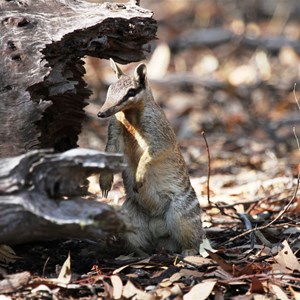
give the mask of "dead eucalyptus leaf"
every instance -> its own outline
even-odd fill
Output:
[[[278,264],[282,270],[286,270],[284,271],[290,273],[296,271],[300,272],[300,263],[299,263],[297,258],[292,251],[287,241],[286,240],[282,243],[284,247],[274,258],[277,263],[273,265],[273,269],[278,269],[278,266],[275,266]]]
[[[183,296],[183,300],[203,300],[207,299],[213,290],[214,287],[216,283],[216,281],[207,281],[195,285],[192,288],[188,293]]]
[[[289,298],[285,292],[284,292],[282,288],[274,284],[270,284],[270,288],[276,296],[276,299],[283,300],[288,300]]]
[[[113,275],[110,277],[113,288],[113,299],[120,299],[122,296],[123,289],[123,285],[122,281],[120,277],[116,275]]]
[[[65,284],[69,284],[71,280],[71,266],[70,253],[69,251],[68,256],[63,265],[60,272],[58,277],[56,278],[58,279],[53,279],[53,281],[58,283]]]
[[[213,249],[208,239],[206,238],[205,238],[200,245],[199,250],[200,255],[205,258],[209,256],[209,253],[205,250],[209,250],[214,253],[218,251],[214,249]]]

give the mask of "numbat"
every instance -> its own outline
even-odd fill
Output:
[[[147,81],[145,64],[141,64],[135,69],[134,76],[128,76],[123,73],[112,59],[111,65],[119,80],[109,87],[106,100],[97,117],[104,118],[112,116],[108,130],[108,139],[106,147],[106,152],[123,153],[128,166],[122,175],[126,194],[126,199],[122,208],[127,210],[129,217],[135,228],[132,232],[126,233],[127,251],[133,251],[139,255],[164,250],[174,252],[197,253],[204,234],[202,229],[200,208],[195,192],[190,183],[186,165],[178,146],[174,132],[166,118],[162,110],[154,100],[152,93]],[[113,182],[113,174],[105,173],[100,176],[100,186],[103,194],[106,198]]]

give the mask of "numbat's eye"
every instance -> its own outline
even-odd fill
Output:
[[[134,97],[136,94],[136,90],[132,89],[129,89],[127,93],[127,96],[130,97]]]

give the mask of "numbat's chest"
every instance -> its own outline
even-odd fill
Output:
[[[131,151],[134,150],[134,146],[138,146],[143,150],[144,150],[148,147],[147,142],[141,130],[139,125],[135,124],[126,118],[124,112],[120,112],[116,114],[117,121],[118,120],[123,126],[123,132],[124,146],[131,147]]]

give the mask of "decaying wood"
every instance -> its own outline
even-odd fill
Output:
[[[86,55],[102,58],[112,58],[119,63],[125,63],[142,60],[149,49],[144,46],[151,40],[155,38],[157,27],[151,12],[138,6],[132,1],[126,4],[106,3],[102,4],[90,3],[72,0],[48,0],[32,1],[28,0],[8,1],[0,0],[0,118],[1,122],[0,135],[0,158],[22,154],[32,149],[45,148],[52,148],[58,151],[63,151],[76,147],[77,139],[80,132],[84,113],[83,109],[91,92],[86,88],[86,84],[82,78],[85,72],[81,58]]]
[[[80,195],[87,195],[86,177],[104,170],[110,170],[114,172],[121,171],[124,167],[122,156],[117,154],[109,154],[87,149],[74,149],[60,154],[55,154],[48,150],[34,150],[20,156],[0,160],[0,243],[15,244],[36,240],[45,240],[61,238],[82,238],[95,240],[103,239],[108,235],[122,233],[125,229],[123,217],[111,207],[103,203],[98,202],[93,199],[83,199]]]

